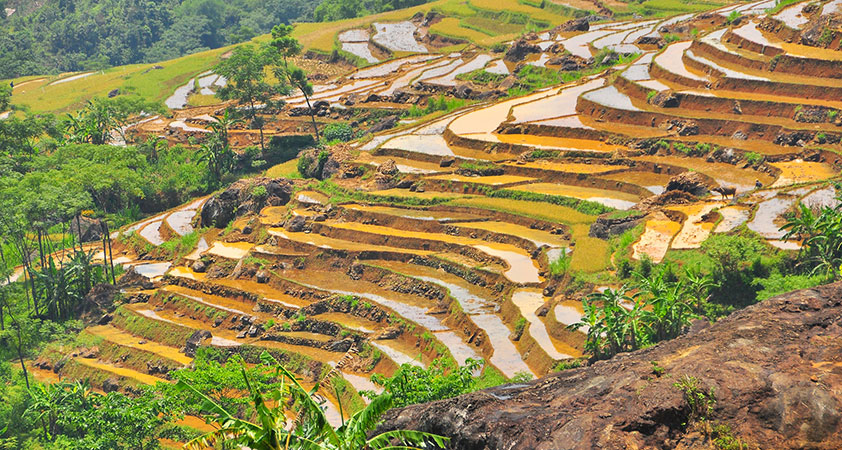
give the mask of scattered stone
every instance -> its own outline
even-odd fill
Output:
[[[591,225],[588,236],[606,240],[613,236],[619,235],[637,226],[645,218],[645,214],[635,214],[620,218],[610,218],[610,213],[606,213],[598,217],[596,221]]]
[[[537,45],[528,43],[525,39],[521,38],[512,45],[506,53],[504,59],[508,62],[521,62],[530,54],[541,53],[541,48]]]
[[[194,272],[201,273],[205,273],[207,269],[207,265],[204,260],[199,259],[193,263],[191,267]]]
[[[706,194],[710,188],[708,180],[705,176],[698,172],[687,171],[679,174],[670,179],[666,187],[666,191],[683,191],[695,196],[702,196]]]
[[[590,29],[589,25],[589,21],[587,17],[580,17],[582,18],[573,19],[566,22],[560,25],[553,29],[553,34],[561,32],[587,31]]]
[[[259,270],[255,275],[256,281],[259,283],[263,284],[268,283],[270,279],[270,275],[268,271],[264,270]]]
[[[673,91],[669,90],[665,91],[659,92],[650,99],[649,103],[655,106],[663,108],[677,108],[680,104],[680,100]]]
[[[197,349],[206,341],[212,338],[212,334],[206,330],[197,330],[188,338],[182,351],[186,356],[194,357]]]
[[[69,231],[77,238],[81,237],[81,242],[90,242],[101,241],[103,236],[102,227],[102,220],[91,218],[80,215],[73,218],[71,222],[71,227]]]
[[[301,232],[305,229],[307,222],[305,216],[295,215],[291,219],[287,220],[284,226],[284,230],[291,232]]]

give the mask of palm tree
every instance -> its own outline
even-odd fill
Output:
[[[299,382],[296,376],[283,367],[265,351],[261,356],[262,362],[276,367],[276,376],[282,379],[278,387],[265,394],[258,392],[243,365],[241,372],[247,386],[255,412],[255,421],[249,421],[235,416],[210,398],[187,383],[178,381],[177,390],[191,392],[203,401],[202,410],[209,412],[208,421],[216,425],[218,429],[188,442],[186,448],[199,450],[218,443],[257,450],[290,450],[295,449],[326,450],[396,449],[427,448],[428,442],[443,448],[448,438],[426,433],[407,430],[396,430],[368,438],[368,434],[377,424],[382,416],[392,405],[391,395],[384,395],[376,398],[364,409],[358,412],[336,429],[329,424],[324,410],[316,396],[318,384],[308,392]]]

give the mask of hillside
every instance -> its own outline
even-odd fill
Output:
[[[597,15],[583,12],[589,5],[441,0],[412,8],[322,24],[300,24],[266,53],[256,51],[270,36],[157,64],[16,80],[11,102],[39,112],[75,113],[61,122],[16,108],[0,119],[0,235],[3,239],[0,293],[0,355],[1,420],[13,424],[0,437],[17,447],[80,441],[76,448],[177,447],[217,425],[198,419],[213,411],[184,390],[188,382],[243,420],[257,420],[256,390],[270,396],[279,376],[271,355],[313,394],[266,407],[279,415],[273,433],[330,433],[365,408],[455,398],[390,412],[386,427],[425,429],[453,437],[453,448],[699,448],[836,447],[839,441],[837,335],[842,252],[842,131],[842,12],[840,0],[778,4],[771,0],[716,6],[704,3],[600,4]],[[54,383],[31,389],[57,380],[90,382],[125,417],[100,417],[102,409],[56,403],[37,392],[87,392],[83,387]],[[115,103],[134,96],[166,103],[167,109],[119,116]],[[48,437],[30,414],[68,409],[68,422],[56,417]],[[292,72],[312,83],[295,91],[273,83]],[[215,95],[256,86],[257,97],[222,102]],[[277,55],[295,38],[303,51],[287,61]],[[688,407],[677,382],[699,402]],[[293,403],[317,408],[298,417]],[[642,5],[651,9],[647,18],[634,16]]]
[[[410,8],[327,23],[298,23],[293,35],[300,40],[305,50],[314,52],[308,60],[300,62],[313,73],[324,73],[332,78],[338,71],[320,65],[321,55],[335,54],[353,64],[364,66],[390,58],[404,56],[406,51],[392,50],[376,43],[342,42],[341,33],[348,30],[370,28],[374,22],[392,23],[410,19],[418,14],[426,16],[435,11],[435,18],[426,31],[431,36],[439,36],[431,50],[438,52],[460,50],[471,44],[486,48],[514,39],[527,32],[550,28],[571,19],[599,10],[590,2],[563,4],[547,3],[542,7],[516,1],[490,2],[463,0],[440,0]],[[195,77],[211,69],[232,46],[211,50],[207,50],[166,61],[150,56],[141,59],[157,62],[50,75],[5,78],[0,71],[0,83],[7,84],[12,81],[17,86],[12,104],[28,106],[38,112],[69,112],[82,106],[93,96],[103,97],[116,88],[123,93],[134,93],[147,100],[164,101]],[[620,5],[607,12],[618,17],[627,17],[633,12],[656,17],[713,8],[720,3],[691,2],[674,5],[645,2],[645,12]],[[171,51],[164,56],[187,53],[203,48],[200,44],[193,50],[171,45],[163,45]],[[4,67],[22,68],[22,62],[9,61]],[[254,37],[254,42],[267,42],[268,34]],[[214,101],[209,98],[196,99],[201,106]],[[351,65],[338,65],[339,72],[348,72]],[[4,53],[8,58],[17,53],[10,50]],[[1,39],[13,40],[11,33]],[[65,71],[72,66],[57,67]],[[121,64],[116,59],[110,64]]]

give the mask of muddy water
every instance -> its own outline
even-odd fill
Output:
[[[352,79],[375,78],[387,76],[395,72],[405,66],[411,66],[423,63],[440,57],[440,55],[417,55],[395,60],[357,71],[349,77]]]
[[[212,336],[210,343],[210,345],[220,347],[237,347],[243,344],[229,339],[228,339],[217,336]]]
[[[429,83],[446,86],[455,86],[457,81],[456,78],[459,75],[471,72],[483,68],[491,59],[491,55],[481,54],[449,73],[441,77],[428,80]]]
[[[771,186],[776,187],[800,183],[819,181],[834,177],[840,174],[834,170],[829,165],[817,162],[808,162],[798,159],[793,161],[771,163],[771,165],[781,170],[781,173],[777,181]]]
[[[320,283],[320,285],[311,285],[301,282],[306,287],[325,290],[335,294],[346,295],[359,296],[372,301],[394,311],[401,316],[406,319],[424,327],[433,332],[446,331],[450,329],[443,324],[440,318],[427,312],[428,308],[419,307],[405,302],[383,296],[366,289],[362,289],[361,283],[340,283],[347,289],[338,289],[337,286],[329,286],[324,283]]]
[[[765,173],[749,170],[741,169],[733,165],[725,163],[709,163],[702,159],[698,158],[689,158],[674,156],[642,156],[634,159],[655,163],[667,164],[685,168],[700,172],[711,177],[722,185],[736,187],[738,192],[742,192],[754,189],[755,181],[759,179],[764,186],[770,185],[775,179]]]
[[[504,247],[503,244],[496,244],[495,248],[489,245],[473,245],[473,247],[490,255],[498,257],[504,260],[509,265],[508,269],[503,272],[504,276],[513,282],[525,284],[530,283],[541,283],[542,279],[539,274],[540,270],[536,262],[532,260],[530,256],[526,254],[521,249],[506,245],[505,247],[510,247],[515,250],[505,250],[497,247]]]
[[[177,211],[167,216],[166,221],[169,226],[179,235],[183,236],[192,232],[193,231],[192,220],[195,216],[197,211],[193,209],[191,210],[187,210]]]
[[[605,79],[599,78],[579,85],[563,89],[557,94],[531,102],[522,104],[512,107],[511,112],[513,119],[513,123],[517,123],[530,122],[555,117],[565,116],[575,114],[578,97],[585,92],[602,87],[605,83]]]
[[[377,167],[389,160],[393,160],[396,164],[396,166],[400,172],[418,174],[428,174],[440,172],[448,170],[440,167],[438,163],[434,163],[409,159],[404,158],[372,155],[367,152],[361,152],[356,161],[376,166]]]
[[[371,341],[370,343],[375,347],[382,352],[398,365],[408,364],[423,368],[427,366],[422,362],[422,358],[420,352],[415,356],[412,356],[394,347],[392,341]]]
[[[684,64],[682,57],[685,51],[689,49],[691,41],[673,43],[669,46],[659,55],[654,59],[654,63],[671,73],[693,80],[707,82],[709,78],[701,76],[689,71]]]
[[[416,135],[412,135],[398,136],[384,143],[380,148],[402,150],[429,155],[444,156],[455,156],[455,154],[441,135]]]
[[[716,208],[725,205],[719,201],[714,203],[701,203],[670,207],[671,210],[678,211],[684,213],[687,217],[681,230],[674,238],[672,244],[672,248],[677,249],[690,249],[699,248],[701,244],[710,234],[714,226],[714,222],[706,222],[702,220],[703,216],[709,213]]]
[[[615,33],[614,31],[599,29],[580,34],[562,41],[565,49],[574,55],[587,59],[593,56],[590,50],[589,44],[604,36],[605,36]]]
[[[450,222],[459,221],[472,221],[480,219],[480,217],[472,214],[466,213],[441,211],[420,209],[414,209],[373,205],[345,204],[341,206],[346,209],[356,210],[374,213],[385,214],[401,217],[421,220]]]
[[[692,50],[688,49],[685,53],[685,57],[700,63],[719,72],[723,73],[726,78],[761,81],[769,81],[768,78],[752,75],[742,72],[724,67],[713,61],[705,57],[697,55]]]
[[[139,232],[140,236],[142,237],[152,244],[158,246],[164,243],[164,240],[160,233],[160,228],[164,220],[155,220],[142,228]]]
[[[512,295],[512,301],[520,310],[522,315],[529,323],[529,332],[532,337],[551,358],[556,360],[570,358],[574,357],[574,355],[560,352],[556,347],[551,339],[544,323],[534,312],[544,304],[544,300],[540,290],[530,289],[516,290]]]
[[[319,192],[313,191],[300,191],[296,196],[296,200],[302,203],[318,205],[322,205],[326,204],[329,200],[329,198],[323,194]]]
[[[414,239],[434,240],[461,245],[471,246],[487,254],[501,258],[510,266],[504,273],[507,278],[516,283],[540,283],[539,268],[526,251],[512,245],[495,243],[459,236],[454,236],[442,233],[431,233],[416,231],[400,230],[382,226],[349,222],[347,223],[332,223],[332,227],[390,236],[396,236]]]
[[[374,392],[380,394],[383,390],[383,388],[374,384],[370,379],[370,375],[360,375],[351,373],[343,370],[341,371],[342,377],[352,385],[357,392],[368,391]],[[362,398],[369,404],[369,400],[365,397]]]
[[[805,24],[809,22],[809,19],[803,12],[804,7],[810,2],[802,2],[784,9],[776,15],[774,17],[782,21],[787,27],[795,29],[801,29]]]
[[[57,80],[49,84],[52,85],[57,85],[77,80],[90,76],[94,74],[94,72],[87,72],[89,73],[85,73],[79,74],[61,79]]]
[[[494,349],[494,352],[489,361],[507,377],[511,378],[520,373],[525,373],[535,375],[530,368],[526,365],[516,347],[508,337],[512,332],[503,322],[499,317],[491,313],[476,314],[471,317],[475,324],[479,327],[485,330]]]
[[[463,311],[471,317],[475,324],[486,332],[493,352],[490,362],[509,378],[520,372],[532,373],[509,338],[511,331],[500,318],[492,312],[496,304],[480,295],[478,288],[468,285],[465,281],[450,274],[424,267],[401,264],[395,269],[421,280],[436,284],[449,290],[451,296],[458,301]]]
[[[480,354],[475,351],[474,347],[465,345],[461,337],[452,331],[447,331],[443,332],[438,332],[434,333],[435,337],[448,348],[455,361],[460,365],[464,365],[467,359],[473,359],[475,360],[483,358]]]
[[[83,365],[119,376],[135,380],[141,383],[149,385],[153,385],[157,383],[167,383],[167,380],[125,368],[118,367],[114,366],[90,359],[80,358],[74,358],[75,361]]]
[[[657,174],[652,172],[638,171],[628,171],[625,172],[601,176],[598,178],[628,183],[640,186],[645,188],[654,194],[660,194],[665,191],[665,187],[672,176],[667,174]]]
[[[342,42],[341,46],[343,50],[350,53],[363,59],[369,63],[376,63],[381,61],[371,53],[368,42]]]
[[[594,140],[531,135],[525,134],[495,134],[490,136],[494,141],[515,144],[527,145],[535,148],[544,149],[566,151],[608,152],[620,149],[617,145]],[[465,135],[468,137],[473,137],[473,135]]]
[[[487,65],[485,71],[495,74],[505,75],[509,75],[510,71],[503,60],[495,60]]]
[[[448,58],[442,58],[441,60],[432,62],[424,66],[418,67],[408,71],[390,83],[389,87],[381,92],[382,95],[391,95],[399,89],[409,86],[413,81],[423,74],[430,71],[432,69],[447,66],[453,62]]]
[[[372,40],[390,50],[421,53],[426,53],[428,49],[415,40],[414,34],[417,28],[412,22],[399,22],[397,23],[372,23],[375,33]]]
[[[618,191],[550,183],[536,183],[532,184],[518,186],[512,189],[521,191],[532,192],[550,195],[556,195],[597,202],[610,207],[623,210],[631,209],[640,199],[638,196]]]
[[[681,228],[681,224],[672,221],[662,215],[646,222],[645,229],[639,240],[633,246],[633,258],[639,260],[645,253],[654,263],[660,263],[666,254],[673,236],[679,232]]]
[[[581,302],[570,300],[566,300],[558,303],[554,308],[554,314],[556,321],[567,326],[580,322],[582,319],[584,314],[582,310]],[[587,334],[588,327],[584,327],[579,330]]]
[[[198,260],[201,256],[201,254],[207,250],[209,246],[205,238],[201,237],[198,242],[195,250],[185,257],[186,259],[191,260]]]
[[[782,216],[797,200],[793,197],[784,197],[778,196],[767,200],[757,205],[754,219],[747,224],[748,228],[756,232],[765,238],[770,239],[781,239],[785,233],[778,228],[782,225]]]
[[[100,325],[87,328],[87,331],[106,340],[124,347],[128,347],[156,354],[181,364],[186,365],[190,364],[193,359],[183,354],[176,348],[163,345],[134,336],[124,331],[109,325]]]
[[[183,109],[187,104],[188,98],[194,87],[194,79],[190,79],[185,85],[178,87],[170,97],[165,100],[165,105],[171,109]]]
[[[818,189],[807,195],[800,201],[811,208],[822,207],[836,207],[841,203],[837,197],[836,189],[832,186],[829,186],[821,189]]]
[[[434,253],[428,251],[408,249],[405,248],[374,245],[332,238],[316,234],[294,233],[287,234],[282,228],[274,228],[269,230],[269,234],[286,240],[304,243],[322,248],[351,251],[389,251],[421,255],[428,255]]]
[[[427,177],[428,179],[435,180],[441,180],[489,185],[496,186],[533,181],[536,179],[528,177],[509,175],[481,176],[467,176],[455,174],[442,174],[444,175],[439,175]]]
[[[576,163],[566,163],[543,160],[524,163],[506,163],[506,165],[518,167],[534,168],[558,172],[589,174],[597,174],[625,169],[627,167],[619,165]]]
[[[716,233],[730,232],[743,224],[749,219],[750,211],[748,208],[740,206],[727,206],[729,207],[720,208],[718,212],[723,217],[717,225],[714,231]]]
[[[140,264],[133,266],[135,271],[139,274],[150,279],[160,277],[164,275],[171,266],[171,262],[164,262],[162,263],[154,263]]]
[[[607,87],[588,92],[582,95],[583,98],[603,106],[630,111],[640,111],[640,109],[634,106],[630,98],[626,95],[618,90],[615,86],[612,85]]]
[[[239,260],[246,256],[254,246],[254,244],[243,242],[228,243],[226,242],[214,241],[211,247],[205,252],[207,253],[229,259]]]
[[[553,234],[549,232],[507,222],[493,221],[480,221],[476,222],[459,224],[467,228],[480,229],[515,236],[529,240],[539,247],[543,245],[551,247],[566,247],[568,242],[559,235]]]
[[[451,122],[448,128],[457,135],[492,133],[500,124],[506,120],[510,110],[515,105],[535,100],[555,94],[556,90],[545,90],[523,97],[501,102],[491,106],[472,111],[458,117]]]

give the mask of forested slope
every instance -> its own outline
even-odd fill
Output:
[[[49,0],[33,11],[27,11],[33,4],[8,0],[0,1],[0,78],[13,78],[24,75],[101,69],[106,67],[136,63],[161,61],[246,40],[269,31],[275,24],[310,18],[318,2],[304,0]],[[3,10],[16,10],[7,18]]]

